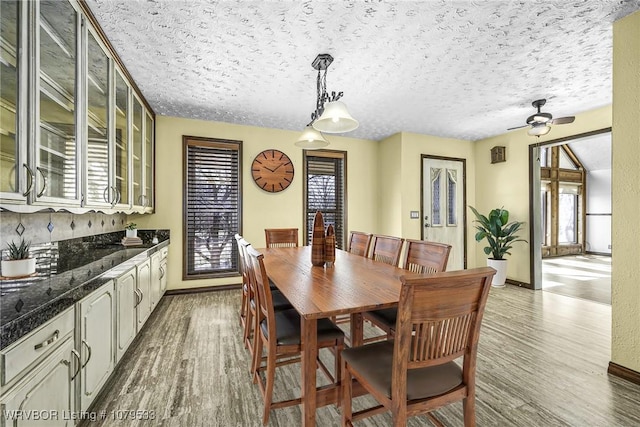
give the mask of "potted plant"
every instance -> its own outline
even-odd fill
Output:
[[[484,249],[485,254],[492,256],[487,259],[487,265],[493,268],[497,271],[492,281],[492,286],[499,287],[503,287],[506,281],[507,261],[503,256],[512,254],[508,251],[512,248],[512,244],[520,241],[527,242],[514,234],[523,228],[524,222],[513,221],[509,223],[509,212],[503,208],[498,208],[491,210],[488,217],[481,214],[473,207],[469,206],[477,218],[475,222],[479,224],[474,227],[478,230],[475,236],[475,240],[479,242],[486,238],[488,245]]]
[[[21,277],[28,276],[35,273],[36,259],[29,256],[30,242],[26,242],[22,238],[17,246],[13,241],[7,245],[8,259],[1,261],[2,276],[6,277]]]
[[[125,227],[125,233],[126,237],[133,237],[133,238],[137,237],[137,224],[132,222],[129,222]]]

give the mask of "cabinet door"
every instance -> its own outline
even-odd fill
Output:
[[[154,206],[154,191],[153,187],[154,173],[154,166],[153,155],[154,145],[153,141],[154,127],[154,122],[148,111],[145,114],[145,121],[144,132],[145,136],[144,141],[144,185],[143,196],[145,211],[148,212],[153,212]]]
[[[153,254],[150,259],[151,263],[151,305],[152,311],[157,304],[161,296],[161,282],[162,278],[161,269],[161,264],[162,258],[160,252],[156,252],[158,253]]]
[[[0,1],[0,16],[2,16],[1,33],[2,39],[0,69],[0,163],[0,196],[2,201],[11,202],[26,203],[26,197],[32,189],[34,174],[27,162],[25,126],[19,126],[19,118],[23,118],[26,104],[23,89],[18,85],[19,75],[25,67],[21,63],[25,59],[19,57],[20,45],[25,43],[20,37],[21,27],[19,20],[20,7],[25,14],[27,2],[20,2],[16,0]],[[23,125],[26,121],[22,119]]]
[[[139,301],[137,307],[137,331],[140,331],[149,316],[151,312],[151,277],[150,260],[148,259],[137,266],[137,278],[138,282],[137,285],[139,297]]]
[[[135,268],[116,279],[116,353],[116,363],[119,361],[136,335],[136,305],[138,300],[136,290],[136,271]]]
[[[168,276],[167,263],[167,259],[163,258],[160,268],[161,272],[161,278],[160,276],[161,281],[160,288],[160,296],[161,298],[164,294],[167,288],[167,280]]]
[[[68,1],[43,0],[36,3],[39,7],[39,42],[37,59],[39,66],[39,107],[38,111],[39,127],[36,139],[37,147],[35,159],[36,173],[35,197],[40,203],[74,205],[80,205],[79,186],[78,126],[77,125],[78,85],[77,77],[80,73],[80,64],[78,52],[80,27],[80,14]]]
[[[80,411],[86,410],[107,380],[114,368],[115,349],[113,327],[115,319],[115,302],[114,283],[110,282],[99,289],[79,303],[79,333],[80,339],[76,349],[81,353],[82,366],[80,377]]]
[[[144,176],[143,137],[143,129],[144,123],[143,116],[144,114],[141,102],[134,96],[133,99],[132,124],[132,190],[133,194],[132,202],[138,212],[143,212],[145,202],[143,194],[144,190],[144,185],[143,180]]]
[[[103,207],[108,206],[115,200],[115,193],[110,187],[109,144],[110,132],[109,119],[110,115],[109,94],[112,86],[109,79],[109,59],[98,38],[92,31],[88,31],[87,50],[87,60],[86,89],[87,96],[86,119],[87,140],[86,151],[86,176],[85,183],[86,205]]]
[[[129,138],[129,120],[130,106],[129,87],[118,70],[115,74],[115,116],[114,179],[112,186],[115,194],[115,200],[111,203],[127,208],[130,204],[129,184],[130,178],[129,155],[130,136]]]
[[[33,373],[27,377],[2,398],[0,404],[3,425],[21,426],[73,426],[73,420],[65,419],[64,414],[68,417],[75,411],[74,401],[75,397],[73,382],[73,377],[79,366],[79,362],[76,357],[72,357],[73,347],[73,340],[70,336],[59,348],[34,369]]]

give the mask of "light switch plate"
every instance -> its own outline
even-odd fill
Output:
[[[419,211],[410,211],[410,218],[413,219],[418,219],[420,218]]]

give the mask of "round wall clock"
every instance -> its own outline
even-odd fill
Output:
[[[252,172],[252,176],[256,184],[265,191],[273,193],[282,191],[290,185],[294,176],[294,167],[289,157],[284,153],[278,150],[272,149],[262,151],[257,155],[253,161],[251,168]]]

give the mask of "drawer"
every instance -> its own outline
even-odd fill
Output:
[[[24,371],[36,362],[42,359],[52,352],[64,339],[68,335],[73,333],[74,327],[74,308],[71,307],[24,337],[4,350],[0,354],[0,359],[2,375],[0,379],[0,384],[3,386],[19,376]]]

